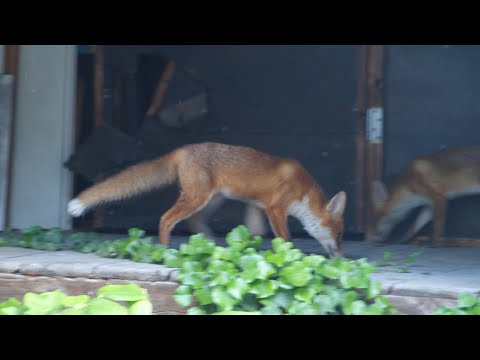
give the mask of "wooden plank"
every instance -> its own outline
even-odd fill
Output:
[[[368,101],[366,129],[367,142],[366,149],[366,168],[367,194],[371,194],[371,184],[376,180],[381,180],[382,176],[383,164],[383,98],[381,89],[384,75],[384,47],[381,45],[367,45],[367,52],[368,56],[367,71]],[[370,196],[367,196],[367,239],[371,240],[373,230],[371,221],[371,217],[373,209]]]
[[[368,49],[366,45],[360,45],[358,48],[357,73],[357,97],[354,112],[356,112],[356,124],[357,128],[355,137],[356,147],[355,176],[355,231],[360,232],[364,232],[366,227],[365,224],[365,206],[366,208],[365,194],[367,193],[365,185],[365,154],[366,144],[365,129],[367,98],[367,75]]]
[[[480,247],[480,239],[476,238],[441,238],[439,243],[441,247]],[[425,236],[418,236],[413,239],[412,244],[419,245],[427,245],[431,244],[431,237]]]
[[[79,145],[80,142],[81,128],[83,120],[83,113],[85,94],[85,80],[83,76],[79,76],[77,80],[76,108],[75,129],[75,147]]]
[[[173,78],[175,71],[176,67],[176,63],[174,61],[170,61],[167,65],[165,70],[159,82],[150,106],[145,116],[150,117],[156,115],[160,108],[163,102],[169,83]]]
[[[6,45],[5,49],[4,68],[4,74],[13,76],[13,89],[11,103],[11,116],[9,134],[10,141],[9,142],[9,147],[7,164],[6,185],[6,194],[4,202],[5,203],[4,208],[5,208],[4,221],[5,226],[9,226],[10,222],[10,214],[11,192],[12,176],[13,156],[15,133],[16,105],[16,94],[19,58],[20,45]]]
[[[123,102],[124,104],[123,97],[123,77],[121,72],[118,72],[115,81],[113,101],[113,126],[118,129],[123,129],[123,112],[124,114],[123,107],[124,109]]]
[[[95,45],[94,62],[94,109],[95,125],[103,124],[103,81],[104,83],[103,74],[104,63],[103,58],[103,45]]]
[[[9,176],[10,172],[9,170],[10,166],[9,165],[11,145],[11,132],[13,113],[14,83],[14,75],[0,75],[0,230],[4,230],[7,225],[7,204]]]
[[[95,125],[97,126],[103,123],[104,119],[103,113],[104,83],[104,52],[103,45],[95,45],[94,50],[94,109]],[[98,229],[102,227],[104,215],[104,208],[100,207],[95,210],[94,213],[93,228]],[[97,182],[102,180],[101,178],[97,178]]]

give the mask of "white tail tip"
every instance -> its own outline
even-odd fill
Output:
[[[82,215],[86,209],[84,205],[82,204],[80,200],[76,199],[72,199],[68,204],[68,212],[71,216],[76,217],[78,217]]]

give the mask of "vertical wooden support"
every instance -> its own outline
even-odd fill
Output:
[[[368,59],[367,66],[367,84],[368,106],[366,116],[366,137],[367,141],[366,150],[366,186],[367,192],[366,196],[368,205],[367,218],[367,239],[369,242],[373,231],[371,221],[371,217],[373,209],[371,198],[373,180],[381,180],[383,168],[384,112],[382,89],[384,74],[384,46],[380,45],[369,45],[367,48]]]
[[[4,226],[9,226],[11,214],[10,215],[11,193],[13,161],[13,156],[15,133],[16,105],[16,92],[18,81],[18,73],[19,55],[20,45],[6,45],[5,48],[4,69],[3,70],[4,74],[13,76],[13,90],[12,99],[10,100],[11,112],[11,116],[9,130],[9,138],[7,162],[6,170],[7,169],[5,189],[5,195],[4,210],[5,208],[3,223]]]
[[[365,175],[366,137],[365,128],[367,105],[367,76],[368,48],[366,45],[358,45],[357,72],[357,96],[354,111],[356,114],[356,138],[355,185],[355,231],[360,233],[365,232],[366,226],[365,226],[367,206],[367,199],[365,199],[366,192],[365,183]]]
[[[94,50],[94,115],[95,127],[103,123],[103,99],[104,85],[103,87],[104,79],[104,52],[103,45],[95,45]],[[104,208],[100,207],[94,211],[94,216],[93,227],[96,229],[101,228],[103,224],[104,212]],[[99,177],[96,181],[102,181]]]
[[[163,102],[169,83],[173,78],[176,68],[176,64],[173,60],[168,63],[164,72],[163,73],[161,78],[159,82],[150,106],[145,116],[150,117],[156,115],[160,108]]]

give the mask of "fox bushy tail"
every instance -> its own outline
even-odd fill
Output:
[[[177,177],[177,172],[172,153],[156,159],[135,165],[87,189],[81,193],[74,199],[69,202],[68,207],[68,211],[72,216],[77,217],[82,215],[89,209],[102,204],[131,197],[174,183]]]

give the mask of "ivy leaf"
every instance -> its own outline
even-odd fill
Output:
[[[181,254],[179,254],[178,250],[172,249],[166,249],[164,252],[164,264],[169,267],[172,268],[181,268],[181,267],[183,263],[183,259],[181,258]]]
[[[342,301],[342,305],[343,313],[346,315],[352,315],[354,312],[354,307],[353,303],[357,300],[357,293],[353,291],[348,291],[350,292],[345,293],[343,298]]]
[[[297,301],[298,300],[306,302],[310,302],[314,297],[317,293],[317,292],[314,288],[307,286],[309,287],[297,288],[294,293],[294,297]]]
[[[134,302],[134,304],[130,306],[129,310],[129,314],[132,315],[152,315],[153,310],[153,306],[151,302],[148,300],[142,300]]]
[[[353,302],[351,306],[352,308],[352,314],[355,315],[362,315],[364,312],[367,306],[365,302],[361,300],[357,300]]]
[[[236,311],[224,311],[215,313],[211,314],[213,315],[260,315],[262,314],[258,312],[254,312]]]
[[[211,240],[207,238],[202,234],[199,234],[195,235],[191,235],[189,244],[191,247],[191,251],[192,251],[191,255],[205,254],[210,255],[215,251],[215,243]]]
[[[269,250],[264,253],[264,255],[265,259],[269,262],[279,267],[285,264],[287,260],[286,259],[286,255],[283,251],[283,253],[275,253],[270,250]]]
[[[221,285],[222,286],[226,285],[230,282],[233,277],[233,272],[231,271],[219,271],[210,282],[210,285],[215,286]]]
[[[133,239],[137,239],[141,238],[145,235],[145,231],[138,228],[131,228],[128,230],[128,234],[129,238]]]
[[[260,313],[263,315],[283,315],[284,313],[282,309],[277,305],[272,303],[261,309]]]
[[[275,293],[278,288],[276,281],[271,280],[268,280],[264,281],[257,281],[252,284],[249,292],[253,294],[256,294],[258,299],[268,298],[269,297],[275,294]]]
[[[81,308],[68,308],[57,314],[64,315],[87,315],[87,308],[85,307]]]
[[[191,287],[186,285],[180,285],[176,290],[174,293],[173,297],[174,299],[177,303],[178,304],[183,307],[188,307],[192,303],[193,297],[191,293]]]
[[[204,310],[198,307],[193,307],[187,310],[187,315],[207,315],[207,312]]]
[[[305,256],[302,260],[302,262],[308,266],[312,267],[316,267],[322,264],[327,261],[326,257],[321,255],[308,255],[310,256]]]
[[[373,281],[369,281],[369,284],[367,289],[366,294],[367,299],[372,299],[380,295],[381,291],[381,283],[379,282]]]
[[[86,295],[80,295],[76,296],[66,296],[62,301],[62,305],[66,307],[78,307],[86,304],[91,300],[90,296]]]
[[[125,307],[115,302],[105,298],[95,298],[90,301],[85,309],[86,314],[91,315],[128,315],[128,309]]]
[[[281,270],[280,277],[281,281],[289,285],[297,287],[301,287],[306,285],[313,277],[312,268],[299,261],[296,261]]]
[[[213,302],[211,295],[210,290],[206,288],[200,288],[194,290],[194,295],[200,305],[204,306],[207,305],[212,304]]]
[[[217,287],[212,290],[211,295],[213,302],[223,310],[232,310],[233,308],[239,301],[228,294],[224,289],[220,287]]]
[[[184,273],[198,272],[202,271],[202,265],[200,262],[196,261],[186,261],[182,264],[181,268],[181,272]]]
[[[319,314],[328,314],[335,313],[336,303],[332,298],[326,295],[322,294],[321,294],[314,297],[313,302],[317,307]]]
[[[227,244],[235,251],[241,251],[245,249],[248,245],[251,234],[245,226],[240,225],[227,234],[226,239]]]
[[[205,285],[205,273],[201,272],[196,272],[192,273],[185,273],[187,274],[180,273],[178,276],[178,280],[184,285],[189,285],[194,289],[199,289],[204,287]]]
[[[151,256],[152,262],[159,264],[162,263],[164,255],[166,248],[159,245],[158,245],[156,246],[155,246],[153,251],[151,252]]]
[[[272,248],[275,253],[287,251],[293,248],[293,243],[291,242],[287,242],[282,238],[278,237],[272,240]]]
[[[26,307],[18,300],[14,298],[9,298],[9,299],[1,303],[0,304],[0,315],[19,315],[23,313],[26,309]]]
[[[326,264],[318,269],[317,270],[318,272],[321,276],[333,279],[337,279],[342,275],[342,271],[336,267]]]
[[[244,271],[239,274],[248,282],[251,282],[255,280],[266,280],[267,278],[275,273],[275,268],[271,264],[266,261],[262,259],[257,262],[252,262],[247,265]]]
[[[459,294],[458,303],[458,307],[461,308],[469,308],[475,306],[477,303],[477,298],[471,294],[466,292]]]
[[[236,299],[241,300],[243,296],[244,295],[249,291],[250,287],[248,283],[242,278],[238,277],[228,283],[226,289],[228,293],[229,294]]]
[[[248,245],[248,247],[251,247],[257,250],[259,250],[261,249],[263,244],[263,240],[262,237],[258,236],[254,236]]]
[[[288,314],[295,315],[318,315],[319,313],[319,309],[317,305],[304,302],[299,302],[301,301],[294,300],[294,301],[288,310]]]
[[[364,274],[360,272],[357,272],[352,274],[350,273],[344,273],[340,275],[340,282],[343,287],[347,289],[355,288],[356,289],[361,289],[368,288],[370,284],[369,280]]]
[[[239,258],[239,266],[243,269],[245,269],[251,265],[256,263],[259,261],[264,260],[264,258],[262,255],[258,254],[246,254],[248,255],[244,255]]]
[[[292,303],[293,301],[293,292],[288,290],[280,290],[271,297],[263,301],[266,306],[267,304],[272,303],[283,308],[284,309],[288,309]]]
[[[116,301],[134,301],[145,300],[149,298],[147,291],[134,283],[123,285],[118,285],[114,284],[105,286],[98,289],[97,293],[99,297],[104,297]]]
[[[24,295],[23,302],[24,305],[27,309],[26,314],[33,315],[41,315],[50,314],[62,308],[62,302],[66,295],[59,290],[51,292],[46,292],[42,294],[28,293]]]

